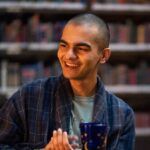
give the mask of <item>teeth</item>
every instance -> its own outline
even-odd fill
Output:
[[[78,65],[77,64],[67,63],[66,64],[67,66],[72,67],[78,67]]]

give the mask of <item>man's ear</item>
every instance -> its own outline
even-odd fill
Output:
[[[111,54],[111,52],[110,48],[107,48],[103,49],[103,50],[101,54],[100,63],[102,64],[106,62],[109,58]]]

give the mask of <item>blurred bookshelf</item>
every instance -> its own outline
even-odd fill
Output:
[[[130,16],[132,12],[133,14],[131,15],[138,15],[136,14],[141,15],[146,13],[150,13],[150,8],[149,10],[150,6],[146,4],[144,4],[140,5],[136,3],[137,4],[131,3],[130,4],[128,3],[121,4],[117,3],[104,3],[104,4],[97,2],[93,3],[91,6],[91,10],[96,13],[113,13],[117,15],[119,13],[130,14]]]
[[[61,69],[57,57],[57,51],[58,43],[63,27],[68,19],[78,14],[89,12],[96,14],[108,22],[111,34],[111,42],[110,47],[112,51],[112,55],[107,64],[101,66],[99,73],[108,90],[114,93],[126,101],[130,105],[132,106],[135,112],[136,124],[136,136],[137,134],[136,150],[141,150],[145,144],[145,150],[149,150],[150,144],[150,77],[150,4],[149,0],[93,0],[89,1],[81,0],[58,0],[50,0],[52,1],[44,0],[43,1],[37,0],[32,1],[30,0],[17,0],[10,1],[6,0],[4,1],[0,0],[0,15],[1,19],[0,24],[0,106],[22,85],[33,80],[45,77],[57,75],[61,73]]]

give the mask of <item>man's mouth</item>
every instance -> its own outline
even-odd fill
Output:
[[[78,68],[79,66],[79,64],[71,63],[65,62],[65,66],[72,68]]]

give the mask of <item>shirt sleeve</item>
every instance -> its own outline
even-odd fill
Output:
[[[40,104],[43,102],[41,96],[42,98],[44,88],[42,88],[44,83],[46,83],[39,80],[36,82],[30,83],[23,86],[7,100],[0,110],[0,150],[31,150],[38,148],[44,147],[47,142],[47,137],[49,136],[46,131],[50,130],[45,126],[43,128],[43,124],[46,125],[41,121],[46,115],[46,118],[50,118],[47,114],[44,116],[44,112],[41,113],[41,107],[44,105]],[[34,119],[37,117],[39,119]],[[49,108],[48,106],[47,109]]]
[[[22,138],[22,122],[20,118],[20,114],[19,111],[22,111],[18,109],[19,104],[16,104],[16,100],[19,99],[20,99],[19,92],[18,90],[12,97],[7,100],[0,110],[0,149],[7,150],[14,150],[15,148],[16,143],[18,143]]]
[[[131,108],[129,109],[128,109],[126,114],[125,121],[124,125],[121,131],[117,145],[115,149],[116,150],[134,150],[135,140],[135,124],[134,113]]]

